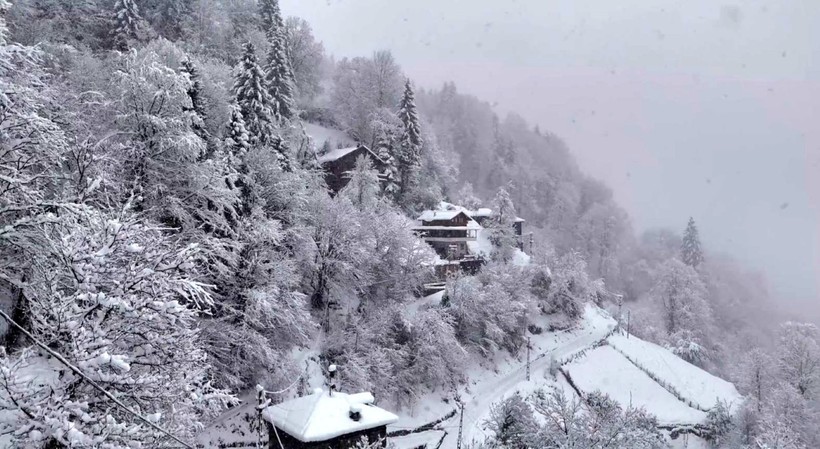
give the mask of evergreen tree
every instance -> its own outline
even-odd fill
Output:
[[[260,5],[260,13],[263,30],[268,40],[269,48],[265,70],[267,85],[272,100],[271,107],[278,122],[287,121],[293,118],[295,114],[295,86],[292,68],[288,54],[286,32],[279,5],[277,0],[261,0]]]
[[[295,93],[294,80],[290,62],[286,52],[285,43],[284,30],[280,29],[271,35],[270,47],[268,55],[266,70],[266,79],[270,95],[272,99],[272,108],[275,116],[278,122],[287,121],[291,120],[295,115],[295,105],[294,101]]]
[[[275,154],[279,162],[279,166],[284,170],[288,172],[293,171],[293,167],[291,153],[286,141],[280,135],[274,135],[271,141],[271,148]]]
[[[11,5],[5,0],[0,0],[0,46],[4,46],[7,44],[6,39],[8,34],[8,30],[5,18],[6,13],[10,9]]]
[[[246,128],[240,107],[236,105],[232,105],[230,119],[227,126],[225,141],[225,145],[228,151],[228,162],[229,170],[235,170],[237,174],[236,180],[226,179],[230,188],[239,190],[240,215],[249,215],[255,202],[253,188],[252,190],[253,183],[250,177],[250,171],[247,162],[247,155],[250,148],[250,137]]]
[[[386,167],[382,174],[384,179],[383,186],[384,193],[395,200],[399,192],[399,181],[400,177],[397,160],[394,156],[399,126],[398,119],[384,108],[374,113],[374,118],[371,122],[371,126],[374,130],[375,136],[374,152],[384,163]]]
[[[694,219],[690,217],[683,239],[681,249],[681,258],[683,262],[696,269],[703,261],[703,257],[698,232]]]
[[[250,137],[246,128],[241,109],[236,105],[231,106],[231,113],[227,128],[225,142],[232,158],[241,158],[250,147]]]
[[[405,88],[398,113],[398,116],[402,123],[403,129],[399,144],[400,145],[398,155],[399,169],[401,176],[401,188],[403,195],[410,186],[410,179],[421,165],[421,150],[423,142],[422,140],[418,114],[416,110],[415,97],[409,79],[406,79]]]
[[[191,82],[190,86],[187,90],[187,94],[191,101],[191,106],[184,109],[193,112],[196,116],[192,123],[192,129],[206,144],[206,149],[201,158],[206,160],[212,158],[216,151],[216,144],[205,125],[205,120],[207,119],[206,102],[204,95],[199,71],[189,57],[181,63],[180,71],[188,76]]]
[[[284,30],[284,22],[282,18],[281,11],[278,0],[260,0],[259,12],[261,17],[261,22],[262,30],[268,38],[269,42],[272,42],[274,38]]]
[[[268,142],[274,133],[274,114],[271,107],[272,103],[262,68],[259,66],[255,52],[255,48],[252,43],[248,42],[243,46],[243,56],[238,68],[233,89],[237,104],[240,109],[249,134],[251,144]]]
[[[139,13],[139,10],[134,0],[117,0],[114,6],[114,28],[112,32],[115,47],[119,50],[124,51],[129,48],[129,41],[138,40],[142,19]]]

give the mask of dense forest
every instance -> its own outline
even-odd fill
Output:
[[[187,440],[257,384],[275,390],[291,384],[305,370],[292,354],[314,349],[322,361],[342,365],[341,381],[350,390],[368,390],[397,407],[410,406],[426,392],[453,390],[466,379],[466,359],[506,351],[516,355],[525,345],[530,317],[551,314],[570,327],[586,303],[595,303],[621,318],[629,313],[632,332],[735,384],[748,399],[716,446],[742,448],[808,448],[820,446],[816,396],[820,393],[820,335],[813,324],[778,322],[764,279],[727,256],[701,248],[696,221],[637,234],[607,186],[585,175],[560,137],[532,126],[516,114],[500,117],[488,103],[460,92],[452,81],[428,91],[408,80],[389,51],[354,57],[328,56],[305,20],[284,16],[276,0],[0,0],[0,309],[18,325],[6,325],[0,364],[0,432],[16,447],[175,447],[160,427]],[[468,208],[488,207],[524,217],[532,234],[531,265],[510,264],[508,223],[495,223],[492,259],[475,275],[451,279],[443,304],[411,315],[404,310],[431,278],[434,254],[411,230],[415,216],[445,200]],[[333,148],[305,131],[308,123],[336,130],[369,147],[390,165],[386,183],[361,159],[343,191],[330,196],[316,156]],[[542,407],[561,406],[562,397],[542,397]],[[103,389],[131,411],[113,406]]]

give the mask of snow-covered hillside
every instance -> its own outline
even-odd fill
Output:
[[[666,389],[671,390],[679,397],[694,407],[703,410],[707,410],[714,406],[717,400],[726,401],[731,408],[736,409],[742,402],[742,397],[732,383],[716,377],[676,356],[668,350],[657,345],[634,337],[628,338],[624,335],[613,335],[607,340],[608,344],[653,378],[662,380],[665,384]]]
[[[682,360],[666,349],[632,336],[627,338],[608,314],[594,305],[587,305],[580,323],[569,331],[544,333],[532,336],[530,380],[526,379],[526,356],[497,361],[498,368],[493,370],[477,363],[470,372],[470,383],[461,393],[465,403],[463,442],[480,442],[491,434],[485,425],[490,416],[490,407],[517,392],[526,395],[542,388],[555,388],[577,398],[579,392],[583,397],[597,390],[605,393],[625,407],[631,405],[644,408],[658,418],[659,424],[666,426],[692,426],[704,423],[709,405],[701,408],[700,404],[714,404],[717,399],[736,406],[743,400],[733,385]],[[426,443],[431,447],[454,448],[457,442],[459,416],[457,414],[428,431],[392,438],[398,448],[412,448]],[[400,420],[390,430],[404,430],[413,428],[455,409],[458,404],[442,401],[441,395],[430,395],[410,411],[399,411]],[[692,436],[686,446],[680,441],[671,442],[673,447],[695,447],[704,441]],[[561,373],[554,379],[549,374],[550,361],[554,359],[561,367]]]
[[[696,424],[704,421],[706,414],[683,403],[610,346],[604,345],[590,351],[578,359],[566,365],[564,369],[584,395],[597,391],[605,393],[624,407],[632,406],[645,408],[658,418],[659,423],[668,425],[683,424]]]

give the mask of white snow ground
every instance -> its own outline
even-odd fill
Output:
[[[704,412],[692,408],[683,403],[625,358],[613,348],[605,345],[591,350],[578,359],[564,366],[577,386],[585,395],[598,390],[608,395],[624,407],[633,406],[643,408],[656,415],[660,424],[691,424],[703,422],[706,416]]]
[[[666,349],[655,344],[632,337],[627,339],[625,335],[614,335],[608,339],[609,344],[621,352],[656,378],[662,379],[685,399],[692,402],[701,409],[709,409],[715,405],[718,399],[728,402],[731,407],[736,407],[742,403],[742,397],[732,383],[716,377],[676,356]]]

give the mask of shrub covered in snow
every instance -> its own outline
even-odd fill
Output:
[[[209,381],[209,365],[196,324],[197,311],[211,303],[211,297],[192,272],[198,257],[196,246],[178,247],[158,230],[133,221],[133,216],[126,212],[118,217],[87,209],[81,213],[64,215],[59,223],[42,228],[43,256],[34,261],[33,281],[25,293],[28,300],[31,334],[56,351],[139,414],[155,416],[157,422],[179,435],[188,436],[201,425],[201,421],[219,411],[230,396],[212,387]],[[19,445],[51,441],[72,447],[108,445],[114,447],[163,447],[165,438],[118,407],[65,366],[55,363],[49,365],[51,372],[32,374],[30,367],[37,350],[31,345],[19,353],[0,358],[0,433],[13,433]]]

